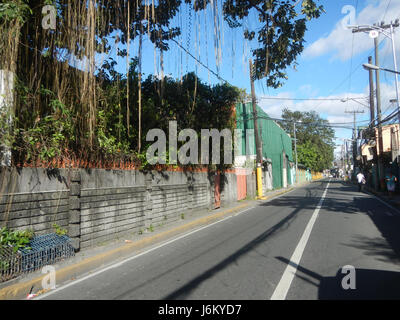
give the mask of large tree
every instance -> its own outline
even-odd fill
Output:
[[[304,39],[307,21],[319,17],[324,10],[322,6],[317,6],[317,0],[224,0],[224,17],[230,27],[235,28],[242,27],[250,14],[254,13],[258,15],[259,24],[253,24],[253,29],[249,29],[248,24],[244,28],[244,38],[255,43],[252,52],[254,59],[254,74],[256,79],[261,79],[266,78],[267,85],[274,88],[280,87],[282,84],[281,79],[288,79],[284,69],[292,65],[296,66],[296,59],[304,48]]]
[[[321,118],[317,112],[313,111],[306,112],[292,111],[286,108],[282,111],[282,119],[285,120],[278,123],[294,138],[294,122],[296,122],[296,132],[297,144],[298,162],[316,171],[321,171],[324,169],[330,168],[334,157],[334,139],[335,133],[327,120]]]

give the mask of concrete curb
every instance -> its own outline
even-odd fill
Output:
[[[231,208],[197,219],[186,224],[182,225],[176,227],[131,243],[126,243],[121,246],[103,253],[92,256],[81,261],[64,267],[56,271],[56,279],[58,283],[62,283],[75,280],[78,276],[90,273],[94,270],[107,265],[118,262],[117,260],[122,258],[139,250],[179,235],[186,231],[192,230],[197,227],[201,227],[223,219],[229,215],[232,215],[250,206],[254,201],[247,201],[247,202]],[[23,280],[0,289],[0,300],[15,300],[26,299],[27,295],[30,291],[32,287],[37,288],[42,288],[42,280],[48,275],[42,275],[26,281]],[[302,187],[313,182],[308,182],[274,194],[267,196],[265,200],[261,201],[256,201],[256,207],[258,202],[262,203],[290,192],[297,188]],[[46,292],[43,290],[35,293],[39,295]]]
[[[224,218],[230,214],[236,213],[242,209],[249,207],[250,203],[245,203],[235,207],[195,220],[184,225],[179,226],[152,236],[147,237],[136,242],[128,243],[116,248],[100,254],[85,259],[79,262],[62,268],[57,270],[56,277],[58,284],[69,280],[73,280],[79,275],[88,273],[94,269],[109,264],[113,263],[120,258],[146,247],[170,238],[192,229],[213,223]],[[24,299],[32,288],[42,288],[41,282],[47,275],[42,275],[30,280],[17,283],[0,289],[0,300],[9,300]],[[45,291],[39,291],[40,295]]]

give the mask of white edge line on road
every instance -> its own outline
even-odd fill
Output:
[[[375,195],[371,193],[368,193],[371,195],[379,201],[384,204],[395,212],[399,215],[400,215],[400,211],[398,210]],[[385,214],[393,217],[393,214],[391,214],[385,213]]]
[[[327,193],[329,187],[330,179],[328,184],[312,216],[309,221],[299,242],[295,250],[290,259],[290,263],[288,264],[277,286],[274,291],[273,295],[271,296],[271,300],[285,300],[293,279],[295,275],[303,253],[306,246],[311,233],[312,229],[317,218],[322,205]]]
[[[142,256],[165,246],[179,240],[212,226],[224,221],[230,218],[235,217],[241,214],[258,207],[257,205],[256,205],[222,219],[215,222],[199,228],[167,241],[160,244],[145,251],[128,258],[97,271],[93,273],[87,275],[82,278],[73,281],[49,292],[43,294],[33,299],[36,300],[40,300],[45,298],[60,291],[84,281],[92,277],[94,277],[106,271],[119,267],[125,263],[133,260]],[[294,188],[294,189],[288,192],[273,198],[267,200],[263,203],[266,203],[272,200],[277,199],[286,195],[296,190],[298,188]]]
[[[133,256],[111,265],[81,278],[69,283],[37,297],[33,300],[40,300],[60,291],[69,287],[75,285],[88,279],[96,276],[106,271],[119,267],[125,263],[133,260],[142,256],[165,246],[207,228],[222,222],[233,217],[253,209],[257,207],[252,207],[239,212],[235,215],[231,215],[222,219],[207,225],[194,230],[172,239],[162,243],[143,252],[137,254]]]

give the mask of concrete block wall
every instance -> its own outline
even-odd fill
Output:
[[[144,227],[145,223],[146,189],[144,185],[139,187],[130,187],[87,189],[82,189],[80,197],[80,244],[81,248],[88,247],[100,242],[110,240],[125,232],[135,232]]]
[[[0,225],[19,230],[32,229],[39,235],[54,232],[53,223],[68,230],[68,234],[77,249],[90,247],[99,243],[117,238],[127,233],[131,233],[179,220],[188,210],[213,209],[215,198],[215,173],[203,172],[190,172],[174,171],[152,172],[92,169],[56,169],[26,168],[21,169],[0,167]],[[221,205],[225,206],[237,201],[237,179],[236,172],[232,170],[221,174]],[[256,194],[256,179],[255,174],[246,175],[247,196],[255,198]]]
[[[247,196],[250,198],[255,198],[257,195],[257,183],[256,174],[257,173],[253,172],[252,173],[246,176],[246,182],[247,192]]]
[[[53,224],[56,224],[63,228],[67,228],[69,223],[69,197],[68,180],[70,178],[65,170],[57,169],[49,170],[38,168],[27,168],[21,169],[6,167],[0,167],[0,227],[6,227],[16,230],[32,229],[38,235],[49,233],[54,231]]]
[[[29,229],[40,235],[52,232],[54,223],[64,228],[68,227],[69,215],[69,204],[68,191],[59,191],[57,192],[18,193],[10,194],[3,194],[0,198],[0,226],[3,227],[5,226],[11,229],[20,230]]]
[[[175,185],[161,186],[153,187],[151,195],[152,199],[152,213],[149,219],[149,223],[152,225],[160,223],[165,221],[172,222],[180,219],[181,214],[186,212],[190,208],[188,187],[185,183],[180,185]]]
[[[67,229],[75,249],[86,248],[102,242],[116,238],[125,234],[147,229],[152,225],[166,224],[180,219],[186,211],[212,207],[214,189],[209,172],[149,172],[93,169],[70,169],[56,170],[29,168],[18,169],[0,168],[0,225],[19,230],[32,229],[39,235],[54,232],[53,223]],[[237,200],[226,195],[226,199]],[[231,177],[231,181],[237,181]]]
[[[221,175],[221,205],[224,206],[228,205],[230,203],[236,202],[238,198],[237,191],[237,177],[235,173],[224,172],[226,173],[222,174]]]

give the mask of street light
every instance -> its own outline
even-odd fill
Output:
[[[342,98],[340,101],[344,103],[349,101],[350,100],[358,103],[367,108],[371,108],[369,106],[358,101],[354,98]]]
[[[389,25],[387,25],[383,22],[379,25],[374,24],[374,25],[349,26],[352,30],[353,33],[362,32],[369,32],[370,37],[374,39],[375,45],[376,57],[378,48],[377,45],[377,41],[379,34],[383,34],[387,38],[391,40],[393,56],[394,68],[396,70],[390,70],[381,68],[381,70],[392,72],[396,75],[395,77],[395,81],[396,95],[398,111],[400,111],[400,104],[399,87],[398,74],[396,52],[394,32],[394,28],[400,26],[399,19],[396,19],[394,23],[391,21]],[[379,66],[375,66],[372,68],[367,68],[374,70],[379,70]],[[386,29],[390,29],[388,33]],[[399,122],[400,120],[400,112],[399,114]]]
[[[398,71],[388,69],[379,67],[375,65],[369,64],[363,64],[364,69],[368,70],[372,69],[370,70],[381,70],[397,74],[400,74],[400,72]]]

